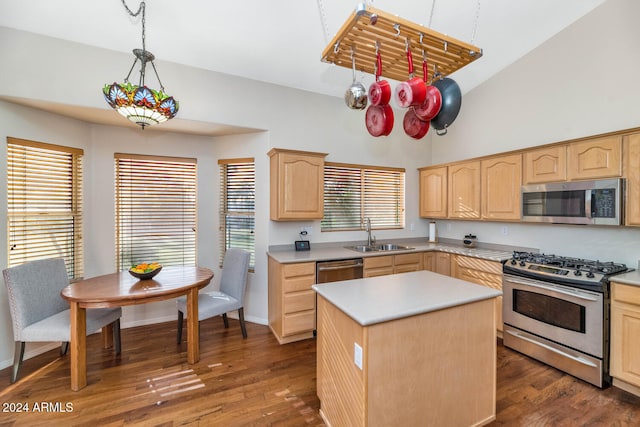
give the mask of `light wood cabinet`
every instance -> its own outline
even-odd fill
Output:
[[[279,343],[283,344],[308,338],[312,338],[315,329],[316,309],[316,302],[315,292],[311,287],[315,282],[315,262],[287,264],[282,264],[269,257],[268,262],[268,292],[269,326]]]
[[[423,269],[445,275],[450,276],[451,270],[451,256],[449,253],[434,251],[429,252],[425,252],[423,256]]]
[[[618,135],[594,139],[581,142],[574,142],[567,145],[567,174],[569,180],[579,180],[603,178],[618,177],[622,176],[622,137]]]
[[[463,280],[492,288],[502,291],[502,265],[500,262],[459,255],[452,255],[452,272],[451,276]],[[500,335],[503,331],[502,312],[502,296],[495,298],[495,309],[496,328]]]
[[[322,219],[324,214],[323,208],[324,204],[324,158],[327,154],[291,150],[277,149],[269,150],[270,162],[270,218],[277,221],[296,220]]]
[[[640,287],[611,282],[611,337],[610,360],[610,373],[614,379],[614,385],[636,394],[640,394]]]
[[[636,226],[640,226],[640,134],[632,134],[624,137],[624,176],[626,176],[625,225]]]
[[[442,167],[430,168],[423,168],[419,169],[419,213],[420,217],[429,218],[447,218],[447,166]]]
[[[372,277],[393,274],[393,255],[388,255],[384,256],[365,257],[363,260],[363,277]]]
[[[363,260],[363,277],[372,277],[415,271],[419,271],[423,269],[423,257],[422,253],[408,253],[406,254],[389,255],[366,257]]]
[[[394,274],[408,272],[419,271],[423,269],[423,257],[422,253],[408,253],[406,254],[399,254],[394,256],[394,266],[393,270]]]
[[[559,145],[557,146],[546,147],[538,149],[525,151],[523,154],[523,184],[533,184],[564,181],[567,179],[566,154],[567,149],[566,145]]]
[[[516,154],[497,156],[481,160],[481,178],[482,188],[481,192],[482,198],[482,219],[491,220],[504,220],[519,221],[521,216],[521,193],[522,171],[522,157],[520,153]]]
[[[480,219],[481,215],[480,194],[480,161],[471,161],[467,162],[458,163],[448,166],[448,217],[460,219]]]

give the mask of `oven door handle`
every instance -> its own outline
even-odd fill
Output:
[[[546,349],[560,355],[571,359],[579,363],[592,367],[597,367],[597,365],[590,361],[581,357],[575,356],[562,351],[558,349],[540,342],[534,340],[514,331],[508,330],[507,333],[514,336],[519,339],[521,339],[530,343]]]
[[[520,280],[510,277],[506,279],[510,282],[522,285],[529,286],[546,290],[556,292],[577,298],[588,301],[598,301],[598,297],[594,297],[580,293],[568,291],[569,290],[559,289],[554,287],[528,281]]]

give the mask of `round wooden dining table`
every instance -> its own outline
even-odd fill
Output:
[[[116,307],[148,303],[170,299],[185,295],[187,299],[187,360],[191,365],[199,361],[198,294],[199,290],[209,284],[214,274],[209,268],[191,266],[176,266],[174,267],[165,267],[152,279],[140,280],[130,275],[128,271],[123,271],[95,277],[75,282],[64,288],[61,292],[62,297],[70,303],[70,315],[71,327],[70,346],[71,390],[77,391],[87,386],[86,357],[86,309]],[[110,326],[102,329],[104,346],[108,346],[108,342],[113,333]]]

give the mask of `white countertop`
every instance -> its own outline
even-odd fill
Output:
[[[406,250],[368,252],[364,253],[348,249],[342,246],[323,246],[313,247],[308,251],[295,251],[295,249],[279,251],[269,251],[267,254],[279,263],[287,263],[310,262],[378,256],[391,255],[406,253],[432,251],[438,251],[457,254],[490,260],[499,262],[511,258],[513,252],[478,248],[467,248],[463,246],[457,246],[449,244],[435,243],[425,243],[418,244],[412,243],[406,244],[414,249]]]
[[[365,326],[425,313],[495,297],[502,295],[501,291],[428,271],[413,272],[313,285],[314,290],[361,325]]]
[[[632,285],[640,287],[640,270],[633,270],[635,271],[615,275],[610,278],[610,281],[625,284]]]

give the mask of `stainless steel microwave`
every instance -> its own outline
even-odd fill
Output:
[[[522,186],[521,195],[522,210],[521,219],[525,222],[539,222],[569,224],[622,225],[622,205],[623,179],[607,179],[601,180],[552,183]]]

